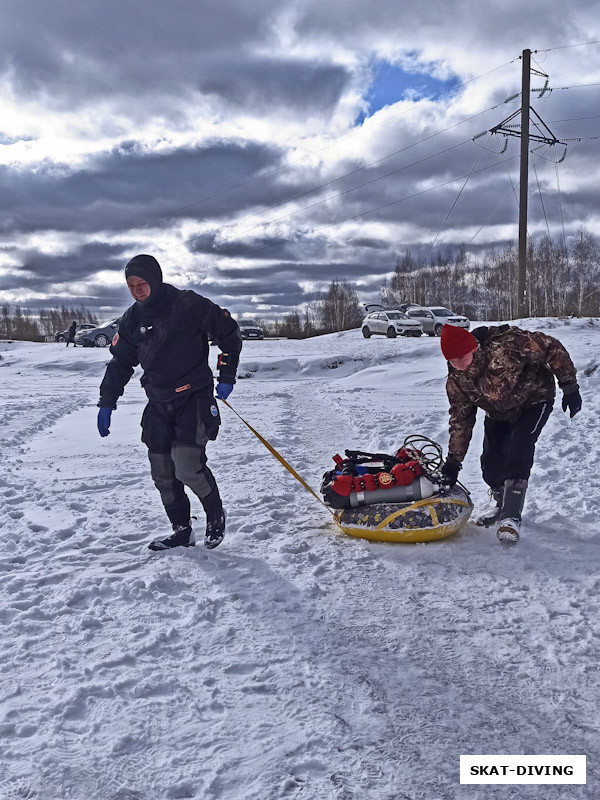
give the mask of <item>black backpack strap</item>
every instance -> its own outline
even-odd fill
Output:
[[[362,451],[346,450],[345,451],[348,461],[358,464],[368,461],[381,461],[385,464],[389,464],[393,465],[401,461],[397,457],[386,454],[375,454]]]

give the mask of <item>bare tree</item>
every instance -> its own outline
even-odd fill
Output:
[[[591,308],[593,304],[586,304],[587,300],[597,295],[599,251],[598,242],[582,224],[576,232],[572,255],[574,274],[574,286],[575,294],[574,303],[577,309],[577,315],[582,316],[585,310]]]
[[[363,317],[355,284],[346,281],[332,280],[322,302],[321,311],[321,318],[323,326],[325,332],[341,331],[359,327]]]
[[[304,338],[303,326],[299,312],[294,311],[284,317],[283,322],[279,324],[279,329],[278,331],[279,335],[294,339]]]
[[[397,305],[402,302],[412,302],[422,305],[446,304],[457,312],[467,314],[473,318],[497,320],[514,318],[516,311],[514,301],[518,270],[517,250],[514,243],[510,243],[500,250],[489,250],[479,259],[469,256],[465,245],[460,245],[452,257],[449,247],[434,254],[428,266],[415,261],[408,250],[396,260],[395,270],[391,280],[382,286],[382,300],[389,305]],[[600,311],[600,245],[597,239],[581,225],[568,251],[563,242],[555,242],[549,235],[528,243],[528,259],[527,294],[531,316],[598,315]]]
[[[304,321],[304,329],[306,338],[312,336],[320,332],[319,325],[319,321],[321,317],[323,298],[321,293],[314,292],[308,295],[307,299],[303,305]]]

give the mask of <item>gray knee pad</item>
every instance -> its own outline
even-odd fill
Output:
[[[206,465],[206,454],[204,448],[191,446],[177,445],[171,450],[171,458],[175,468],[175,474],[178,480],[191,489],[198,498],[202,499],[211,493],[216,486],[216,482],[210,470]]]
[[[183,487],[176,477],[175,468],[170,454],[154,453],[149,451],[148,456],[150,463],[152,479],[161,496],[161,500],[165,506],[178,502],[181,498],[183,493]]]

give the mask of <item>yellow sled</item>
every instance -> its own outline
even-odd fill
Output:
[[[435,494],[431,497],[410,503],[395,503],[377,504],[335,511],[335,518],[342,531],[351,536],[377,541],[409,543],[427,542],[445,538],[459,531],[467,523],[473,508],[469,496],[458,484],[446,495]]]

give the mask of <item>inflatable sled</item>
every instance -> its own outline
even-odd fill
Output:
[[[441,447],[425,437],[409,436],[395,456],[346,450],[346,459],[335,455],[336,469],[325,473],[321,489],[326,504],[335,510],[335,518],[341,530],[350,535],[377,541],[414,543],[432,541],[450,536],[462,528],[469,518],[473,507],[467,490],[459,484],[451,488],[444,486],[442,477],[439,471],[442,461]]]

